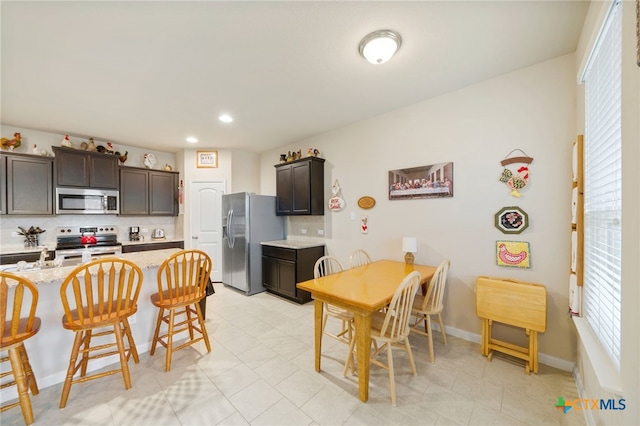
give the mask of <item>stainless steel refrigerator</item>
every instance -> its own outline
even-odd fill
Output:
[[[224,285],[236,288],[250,295],[264,291],[262,276],[262,251],[261,242],[279,240],[284,239],[284,218],[275,214],[275,196],[258,195],[244,192],[222,195],[222,281]]]

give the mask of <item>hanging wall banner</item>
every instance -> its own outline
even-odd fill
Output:
[[[533,158],[529,156],[520,149],[513,149],[501,162],[501,164],[504,168],[499,180],[507,185],[511,192],[510,194],[516,197],[522,197],[520,191],[527,186],[529,178],[529,165],[533,162]],[[523,156],[511,156],[517,151],[523,154]],[[505,167],[511,165],[512,169]]]

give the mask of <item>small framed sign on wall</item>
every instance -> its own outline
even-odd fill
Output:
[[[217,151],[197,151],[197,168],[218,168],[218,155]]]

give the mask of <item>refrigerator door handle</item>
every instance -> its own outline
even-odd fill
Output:
[[[233,232],[233,209],[230,209],[229,214],[228,225],[229,243],[229,247],[233,249],[235,242],[235,236]]]

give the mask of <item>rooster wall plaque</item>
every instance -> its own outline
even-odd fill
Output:
[[[522,194],[518,191],[527,186],[529,177],[529,165],[533,162],[533,158],[529,156],[520,149],[513,149],[501,162],[501,164],[504,168],[499,180],[507,185],[511,191],[511,195],[519,198]],[[515,172],[505,166],[512,165],[514,163],[517,167]],[[516,156],[510,157],[516,150],[523,154],[523,156]]]

